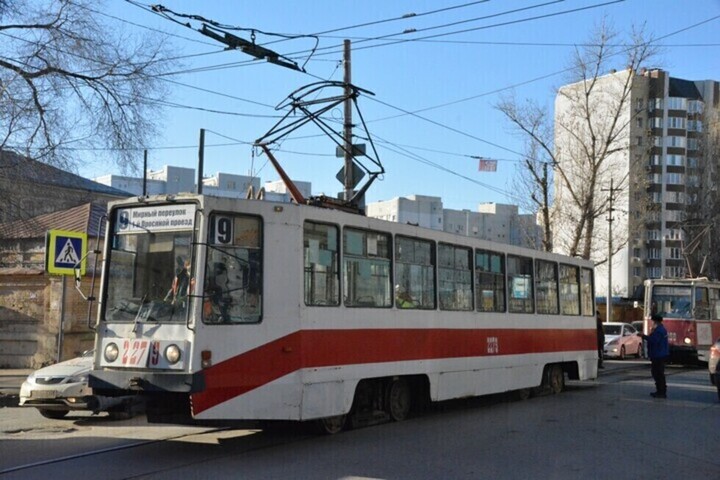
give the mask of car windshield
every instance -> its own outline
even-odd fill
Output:
[[[605,335],[620,335],[621,333],[621,325],[609,325],[605,324],[607,325],[603,325],[603,331]]]

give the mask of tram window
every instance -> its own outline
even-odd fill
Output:
[[[596,312],[595,312],[593,292],[594,291],[593,278],[593,270],[582,267],[581,272],[580,289],[581,287],[581,313],[585,316],[595,316]]]
[[[397,236],[395,240],[395,303],[398,308],[433,309],[436,307],[435,298],[435,255],[433,242],[414,238]]]
[[[537,312],[543,314],[559,314],[558,295],[558,268],[556,263],[542,260],[536,260],[536,290]]]
[[[710,319],[709,301],[708,292],[708,288],[696,287],[695,290],[695,299],[694,318],[701,320],[706,320]]]
[[[508,255],[507,260],[507,276],[509,296],[509,311],[513,313],[534,313],[533,281],[533,264],[532,259],[518,256]]]
[[[390,235],[382,233],[349,228],[345,228],[343,232],[343,296],[345,305],[353,307],[390,307],[392,287],[390,273]]]
[[[564,265],[562,263],[559,267],[560,299],[560,310],[563,315],[579,315],[580,311],[579,269],[577,266]]]
[[[473,309],[472,300],[472,251],[468,248],[439,244],[438,250],[439,305],[442,310],[458,310],[469,311]]]
[[[258,217],[229,215],[212,215],[210,219],[203,294],[203,320],[207,323],[255,323],[261,320],[262,294],[262,276],[263,272],[261,243],[262,233],[262,222]]]
[[[304,295],[306,305],[339,305],[339,234],[336,226],[311,222],[305,222],[304,227]]]
[[[720,290],[715,288],[709,288],[709,295],[710,309],[711,319],[720,320]]]
[[[477,250],[475,254],[475,269],[476,307],[478,311],[489,312],[504,312],[506,308],[505,301],[505,261],[502,254],[495,252],[483,250]]]

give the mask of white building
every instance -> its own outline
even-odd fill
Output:
[[[517,206],[492,203],[483,203],[478,206],[478,211],[444,209],[441,197],[412,195],[407,197],[398,197],[390,200],[371,203],[366,206],[366,216],[392,221],[416,225],[427,228],[509,244],[534,248],[538,248],[541,230],[535,221],[535,215],[520,215]]]
[[[611,288],[611,295],[632,296],[646,278],[670,278],[686,276],[686,264],[682,254],[683,244],[689,241],[683,228],[689,212],[697,206],[699,195],[690,193],[702,187],[704,174],[718,168],[717,159],[705,158],[702,150],[707,126],[718,123],[719,83],[713,80],[692,81],[671,77],[667,72],[657,69],[637,71],[627,70],[614,72],[599,78],[590,102],[596,136],[601,138],[612,109],[617,108],[617,93],[626,79],[631,82],[630,96],[625,101],[618,120],[625,127],[616,138],[612,148],[617,150],[608,160],[603,172],[602,191],[595,194],[602,200],[607,198],[611,175],[616,185],[625,178],[623,189],[615,193],[612,232],[613,242],[624,247],[612,256],[612,286],[608,285],[607,261],[596,269],[596,289],[601,295]],[[585,135],[581,122],[577,129],[561,128],[579,110],[572,100],[574,90],[581,90],[582,83],[575,83],[561,88],[555,103],[555,143],[559,161],[572,179],[588,174],[588,169],[572,168],[574,152],[581,145],[574,139],[578,134]],[[607,259],[608,224],[605,215],[596,220],[597,245],[592,257],[597,261]],[[567,254],[563,235],[568,233],[556,228],[555,249]],[[556,182],[556,204],[567,211],[562,185]],[[580,94],[579,102],[586,102]]]

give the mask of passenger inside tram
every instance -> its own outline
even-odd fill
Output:
[[[416,306],[415,302],[412,297],[405,288],[398,284],[395,288],[396,298],[396,306],[399,308],[413,308]]]

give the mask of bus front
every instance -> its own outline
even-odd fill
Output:
[[[202,389],[203,379],[192,370],[193,328],[198,309],[195,269],[197,262],[194,240],[200,209],[194,198],[169,203],[155,203],[140,200],[115,204],[110,211],[96,336],[94,369],[90,377],[90,385],[97,393],[112,396],[140,394],[147,399],[149,410],[153,404],[164,405],[164,411],[188,413],[189,394]]]

